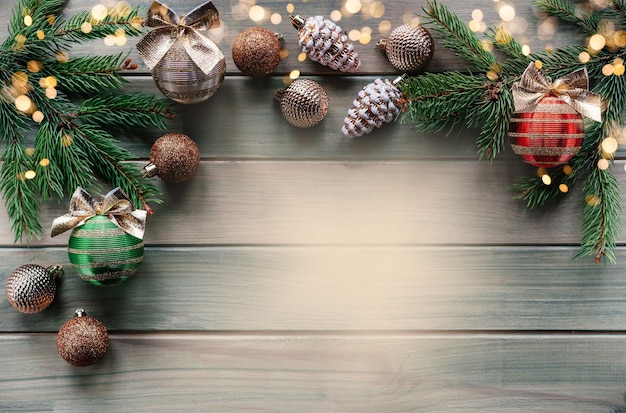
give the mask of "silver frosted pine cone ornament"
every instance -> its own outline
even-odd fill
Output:
[[[253,77],[263,77],[272,74],[280,62],[281,42],[282,36],[265,28],[256,27],[246,29],[238,35],[233,43],[231,52],[233,61],[239,70],[245,75]]]
[[[185,181],[191,178],[194,174],[199,164],[200,158],[199,149],[193,140],[184,134],[176,133],[169,133],[156,140],[151,149],[150,156],[150,163],[144,167],[142,171],[145,176],[151,177],[157,175],[167,183],[177,183]]]
[[[290,15],[292,24],[298,31],[298,43],[301,48],[302,52],[307,54],[310,59],[338,71],[353,73],[358,71],[361,63],[352,43],[349,42],[348,38],[341,28],[333,22],[320,16],[310,17],[306,19],[298,15]]]
[[[109,343],[108,331],[104,325],[96,319],[87,315],[84,310],[78,309],[75,313],[74,317],[67,321],[59,330],[57,336],[57,349],[62,358],[72,365],[82,367],[94,364],[100,360],[106,354]]]
[[[398,27],[391,32],[388,38],[380,40],[377,45],[386,55],[391,64],[399,71],[408,73],[420,71],[432,58],[434,54],[434,42],[432,37],[428,30],[422,26],[414,24],[405,24]]]
[[[318,83],[312,80],[306,79],[297,79],[290,84],[287,88],[276,92],[275,97],[280,103],[281,110],[284,117],[288,122],[294,126],[302,128],[308,128],[317,124],[323,120],[328,113],[329,102],[327,94],[323,87]]]
[[[216,44],[201,32],[219,27],[221,23],[218,12],[211,1],[201,4],[185,15],[180,16],[163,3],[156,0],[151,4],[143,26],[153,28],[136,44],[137,51],[150,71],[157,86],[166,97],[183,104],[194,104],[202,102],[213,96],[223,82],[226,69],[225,57]]]
[[[55,297],[57,287],[56,285],[57,279],[62,273],[62,266],[56,265],[45,267],[34,264],[27,264],[19,267],[12,272],[9,276],[6,283],[6,297],[11,306],[22,313],[36,313],[44,310],[51,304]]]
[[[391,122],[401,111],[401,106],[400,99],[402,94],[396,85],[404,79],[403,75],[392,81],[385,79],[377,79],[373,82],[367,85],[358,93],[358,97],[353,102],[353,107],[349,109],[341,130],[344,135],[350,137],[358,137],[368,133],[376,128],[380,128],[382,124]]]

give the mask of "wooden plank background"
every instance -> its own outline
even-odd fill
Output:
[[[165,199],[148,221],[145,259],[140,272],[121,285],[104,289],[89,285],[74,275],[66,255],[67,234],[52,239],[47,234],[29,246],[15,245],[4,207],[0,208],[0,273],[5,277],[22,263],[63,264],[67,270],[54,303],[44,312],[26,316],[13,310],[4,297],[0,301],[0,412],[62,411],[317,412],[608,412],[622,404],[626,383],[626,251],[620,243],[617,253],[618,264],[596,265],[590,259],[574,259],[580,237],[583,199],[578,186],[551,207],[528,213],[507,188],[518,176],[535,173],[508,149],[494,162],[479,161],[475,151],[475,131],[431,135],[417,134],[410,125],[394,123],[356,140],[341,136],[340,125],[357,92],[374,78],[398,75],[375,46],[380,22],[387,19],[393,28],[422,11],[425,0],[384,1],[385,13],[380,19],[358,13],[338,22],[345,29],[372,27],[372,43],[355,45],[364,63],[358,75],[342,75],[310,61],[299,62],[295,29],[290,26],[285,1],[256,2],[283,17],[279,25],[239,18],[237,10],[250,2],[217,2],[224,28],[211,34],[227,56],[227,77],[217,94],[204,104],[175,107],[177,116],[168,130],[186,133],[198,143],[203,161],[192,181],[177,185],[159,184]],[[112,338],[109,352],[101,362],[88,368],[71,367],[56,354],[56,330],[80,307],[108,326]],[[283,119],[273,95],[293,68],[322,84],[330,96],[330,113],[321,124],[306,131],[292,127]],[[229,54],[233,39],[245,28],[260,25],[283,34],[289,55],[269,79],[250,79],[239,74]],[[580,41],[572,30],[561,24],[550,39],[537,36],[538,21],[527,2],[514,2],[516,13],[528,23],[522,39],[537,48]],[[466,22],[474,9],[482,9],[487,25],[498,23],[497,3],[489,0],[445,1]],[[151,145],[163,131],[141,131],[123,139],[123,145],[135,153],[139,164],[146,164]],[[160,94],[133,48],[131,56],[141,67],[128,75],[128,89]],[[294,1],[295,13],[310,16],[342,8],[343,1]],[[428,71],[464,70],[462,63],[439,45]],[[45,226],[68,209],[66,200],[43,205],[42,220]],[[96,43],[75,49],[74,53],[115,53],[121,50]],[[93,7],[95,0],[69,0],[67,15]],[[194,0],[170,2],[180,14],[199,4]],[[623,159],[612,166],[622,187],[626,185]],[[0,14],[0,36],[6,37],[7,9]]]

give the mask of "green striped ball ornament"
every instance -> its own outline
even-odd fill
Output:
[[[122,282],[137,272],[143,259],[144,251],[143,240],[127,233],[112,222],[105,215],[97,215],[90,218],[82,225],[72,230],[68,244],[68,253],[69,259],[75,270],[82,279],[99,286],[116,284]]]

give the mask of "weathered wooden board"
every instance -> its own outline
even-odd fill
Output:
[[[78,278],[69,264],[65,248],[32,249],[4,249],[0,269],[1,279],[19,265],[30,262],[45,266],[60,263],[66,267],[55,301],[45,312],[25,315],[12,310],[4,297],[0,301],[0,332],[53,332],[79,307],[93,312],[111,329],[118,331],[200,330],[249,332],[270,331],[475,331],[555,330],[626,331],[626,278],[622,267],[597,265],[590,260],[572,260],[577,249],[560,247],[367,247],[265,247],[148,248],[140,271],[120,286],[96,287]],[[626,261],[626,250],[619,248],[617,260]]]
[[[75,412],[112,410],[118,412],[152,411],[221,412],[439,412],[443,413],[477,411],[502,412],[559,412],[606,413],[623,402],[626,341],[625,336],[515,335],[311,335],[216,335],[184,334],[134,335],[113,333],[110,351],[100,363],[89,368],[75,368],[65,363],[56,353],[54,335],[22,335],[0,336],[0,352],[11,356],[3,359],[2,392],[0,407],[3,411],[52,411]]]
[[[254,22],[246,15],[253,2],[215,2],[223,19],[222,29],[208,33],[225,53],[228,70],[223,86],[211,100],[195,106],[178,105],[168,130],[189,134],[200,146],[202,161],[195,179],[183,185],[163,185],[164,202],[148,221],[146,257],[140,272],[122,285],[101,289],[76,278],[64,251],[68,235],[34,241],[30,247],[14,245],[6,212],[0,206],[0,282],[21,263],[62,264],[68,267],[55,301],[47,311],[29,316],[16,312],[0,297],[0,412],[62,411],[343,412],[607,412],[624,402],[626,362],[626,283],[622,268],[626,255],[623,245],[617,250],[618,265],[595,265],[591,259],[573,259],[579,243],[583,201],[579,184],[559,203],[529,214],[506,188],[519,176],[535,173],[508,149],[494,162],[479,162],[475,148],[476,131],[438,135],[417,133],[409,124],[392,123],[360,139],[347,139],[340,134],[342,120],[360,88],[378,77],[392,78],[398,75],[375,45],[386,19],[392,28],[418,15],[427,1],[360,1],[363,10],[384,5],[385,13],[375,18],[361,11],[338,22],[345,29],[371,30],[371,41],[355,44],[364,64],[358,74],[348,76],[299,58],[295,31],[288,20],[287,2],[265,1],[255,4],[281,16],[280,23]],[[69,366],[55,352],[55,333],[78,307],[105,322],[111,333],[111,351],[101,363],[82,369]],[[332,105],[327,118],[314,129],[292,128],[282,117],[273,93],[284,86],[284,76],[295,69],[326,87]],[[282,33],[289,53],[271,78],[251,79],[241,76],[231,59],[230,46],[242,29],[259,25]],[[538,50],[549,44],[583,44],[579,34],[562,24],[553,36],[537,38],[538,21],[528,2],[516,2],[515,11],[527,28],[520,40]],[[122,47],[107,48],[98,41],[72,49],[71,55],[129,52],[138,66],[125,90],[160,94],[133,47],[136,37]],[[467,23],[481,9],[486,25],[498,24],[497,1],[471,0],[445,3]],[[119,137],[141,165],[147,163],[151,144],[163,131],[146,130]],[[292,1],[294,12],[308,16],[340,10],[345,1]],[[438,44],[428,71],[467,70],[464,64]],[[42,223],[46,227],[69,207],[67,199],[42,205]],[[68,0],[66,15],[92,8],[99,0]],[[169,2],[181,14],[193,8],[199,0]],[[623,159],[613,169],[622,187],[626,181]],[[5,38],[8,9],[0,15],[0,38]],[[149,0],[130,4],[147,7]]]
[[[519,176],[521,164],[512,167],[506,162],[455,161],[449,162],[434,160],[420,162],[402,161],[249,161],[226,160],[203,162],[193,179],[187,183],[165,188],[164,203],[155,207],[155,214],[149,218],[145,240],[147,244],[176,245],[202,244],[331,244],[385,245],[480,244],[579,244],[583,200],[580,192],[573,189],[563,202],[529,213],[525,212],[523,202],[512,199],[514,194],[506,189]],[[69,202],[42,205],[42,222],[51,224],[54,218],[66,213]],[[0,210],[0,244],[11,245],[13,241],[8,218]],[[52,238],[46,234],[36,245],[58,245],[67,243],[68,234]]]

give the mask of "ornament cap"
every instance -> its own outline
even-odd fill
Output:
[[[378,49],[384,52],[386,52],[388,38],[384,38],[377,41],[376,45]]]
[[[77,309],[75,312],[74,317],[82,317],[87,316],[87,314],[84,309]]]
[[[399,84],[403,82],[408,76],[406,73],[404,73],[392,81],[392,84],[397,86]]]
[[[157,175],[159,171],[157,165],[152,162],[151,162],[145,166],[144,167],[141,172],[144,177],[149,177],[147,178],[153,177]]]
[[[46,270],[51,276],[54,280],[55,279],[61,276],[63,272],[63,267],[60,265],[52,265],[48,267],[47,266]]]
[[[294,27],[299,30],[301,28],[304,26],[306,20],[301,16],[299,15],[290,15],[290,17],[293,27]]]

